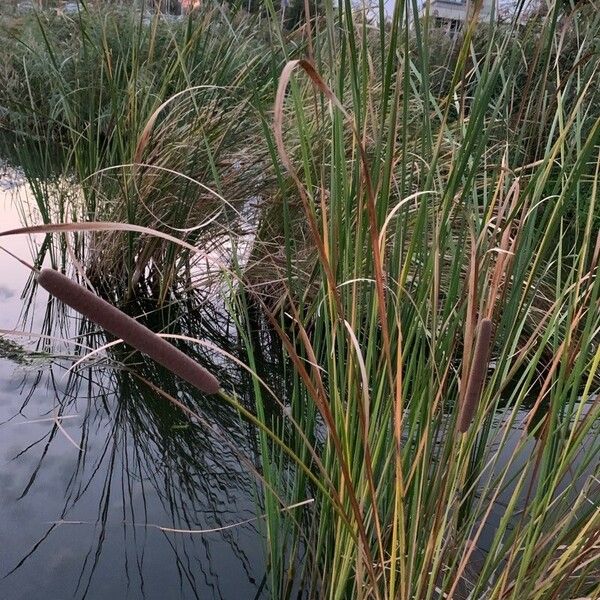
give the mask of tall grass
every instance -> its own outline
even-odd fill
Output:
[[[593,598],[600,592],[599,425],[600,303],[598,204],[600,177],[599,52],[597,35],[600,19],[589,6],[564,11],[556,4],[544,15],[520,25],[517,14],[512,23],[468,24],[457,40],[441,38],[429,22],[412,18],[417,6],[397,1],[390,22],[371,21],[347,0],[338,7],[326,0],[324,14],[290,37],[280,30],[276,8],[267,0],[274,54],[291,59],[278,72],[278,91],[255,102],[263,120],[256,148],[265,172],[248,195],[270,195],[274,204],[263,208],[250,264],[229,264],[227,303],[255,382],[253,408],[237,407],[256,426],[269,563],[269,593],[274,597],[445,599]],[[276,331],[285,363],[282,389],[275,392],[261,380],[257,329]],[[153,165],[165,166],[175,153],[173,144],[150,148],[147,133],[157,131],[158,104],[139,123],[131,150],[137,158],[154,151]],[[204,106],[188,104],[175,122],[184,127]],[[307,60],[294,60],[294,35],[304,35]],[[209,177],[219,180],[226,168],[213,160]],[[315,505],[281,512],[314,496]],[[220,195],[238,189],[225,178]],[[222,117],[238,116],[237,103]],[[136,223],[129,212],[118,218]]]
[[[308,435],[321,462],[313,467],[328,482],[328,494],[317,494],[316,514],[308,516],[299,532],[312,551],[305,579],[313,598],[568,598],[596,596],[600,570],[598,488],[598,338],[600,330],[598,206],[600,123],[598,116],[598,18],[585,8],[563,13],[557,5],[535,22],[467,26],[458,40],[436,40],[449,54],[431,56],[435,33],[426,21],[410,24],[413,7],[398,1],[390,24],[370,24],[345,1],[337,14],[329,3],[325,20],[312,23],[314,62],[290,62],[281,74],[272,129],[268,134],[286,217],[280,233],[286,256],[272,262],[281,300],[254,295],[267,310],[293,370],[289,411]],[[300,500],[307,482],[300,470],[291,478],[276,449],[267,463],[272,481],[284,481],[289,501]],[[286,567],[280,544],[291,526],[274,513],[268,529],[274,564]],[[289,430],[286,440],[310,461],[304,441]],[[278,582],[277,598],[290,595],[283,577]],[[257,389],[258,414],[270,401]]]

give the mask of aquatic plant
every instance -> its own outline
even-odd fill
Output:
[[[472,362],[470,371],[465,388],[466,389],[458,420],[458,431],[462,433],[466,432],[471,422],[476,411],[478,402],[488,369],[489,362],[492,330],[492,322],[488,319],[484,319],[480,323],[473,354]]]
[[[219,383],[215,377],[178,349],[134,319],[91,292],[57,271],[52,269],[42,269],[37,276],[37,283],[54,296],[110,333],[152,358],[175,374],[182,378],[204,393],[213,394],[219,390]]]
[[[565,23],[556,7],[540,22],[519,25],[519,6],[512,24],[492,24],[480,31],[476,23],[467,24],[459,37],[442,45],[452,52],[431,56],[432,23],[411,21],[409,5],[397,1],[391,21],[377,25],[344,1],[338,15],[329,3],[326,19],[312,24],[313,61],[290,61],[281,74],[269,144],[276,150],[282,221],[278,234],[283,253],[260,252],[265,289],[255,279],[237,308],[248,330],[246,348],[251,365],[255,354],[249,331],[256,325],[245,316],[249,300],[264,309],[281,338],[293,381],[289,410],[311,438],[342,504],[316,494],[318,521],[308,516],[300,533],[313,550],[305,581],[313,598],[536,598],[594,596],[600,571],[598,489],[599,348],[600,308],[598,209],[600,120],[596,110],[599,67],[594,30],[600,23],[587,11]],[[280,530],[269,530],[273,559],[283,574],[294,566],[281,547],[291,525],[277,518]],[[279,598],[292,594],[288,579],[272,580]],[[292,502],[308,482],[297,472],[291,486]],[[573,53],[562,52],[571,33],[579,42]],[[435,59],[444,68],[444,86],[432,68]],[[304,442],[287,433],[301,456]],[[290,471],[282,464],[279,479],[288,481]],[[270,402],[257,390],[259,407]]]
[[[4,32],[3,39],[11,49],[0,73],[0,104],[7,109],[0,126],[8,134],[3,139],[3,151],[26,172],[43,222],[78,220],[121,221],[176,233],[195,245],[218,247],[224,237],[245,227],[240,216],[251,197],[260,200],[270,181],[265,172],[268,150],[259,145],[261,125],[257,109],[275,80],[271,74],[282,58],[268,51],[252,19],[232,23],[219,7],[207,6],[193,19],[168,21],[158,14],[147,16],[124,6],[83,4],[76,16],[42,12],[26,16],[17,31]],[[163,301],[171,287],[182,286],[182,273],[191,273],[190,255],[153,237],[96,235],[84,247],[75,248],[96,286],[131,294],[142,279],[159,281],[152,291]]]

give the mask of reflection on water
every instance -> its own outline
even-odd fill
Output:
[[[209,533],[172,533],[166,529],[217,529],[255,517],[260,509],[256,495],[254,436],[233,410],[194,391],[155,364],[119,345],[94,358],[94,364],[68,371],[85,347],[100,347],[107,340],[73,315],[59,312],[41,290],[37,290],[27,326],[53,337],[43,345],[34,338],[14,338],[28,346],[52,352],[51,357],[21,363],[0,358],[0,540],[0,598],[18,599],[47,598],[253,598],[265,593],[262,521]],[[191,300],[151,311],[151,307],[128,307],[132,314],[144,313],[152,330],[197,336],[198,327],[224,342],[234,340],[228,321]],[[23,329],[21,290],[29,277],[25,268],[2,252],[1,260],[0,329]],[[243,375],[197,347],[184,349],[212,368],[221,377],[243,390]],[[192,422],[151,387],[150,381],[203,416],[202,422]],[[11,200],[12,191],[4,190],[0,203],[2,229],[19,225]],[[33,255],[26,237],[13,237],[1,243],[26,260]]]
[[[211,416],[220,426],[216,431],[190,423],[126,371],[116,374],[88,368],[81,376],[63,378],[64,372],[57,363],[41,374],[23,372],[2,360],[0,370],[3,436],[0,445],[3,464],[0,496],[2,539],[12,541],[2,547],[2,567],[12,573],[2,582],[3,598],[34,598],[41,585],[52,592],[49,597],[81,596],[106,598],[109,592],[120,597],[126,589],[148,591],[148,597],[199,597],[210,592],[210,597],[231,598],[244,589],[243,597],[253,597],[259,584],[253,575],[264,570],[258,533],[253,525],[205,535],[167,534],[153,526],[183,529],[216,528],[255,516],[252,477],[241,467],[238,455],[224,443],[222,428],[226,426],[228,440],[252,456],[245,432],[234,415],[218,410]],[[183,390],[178,390],[180,398],[195,404],[199,403]]]

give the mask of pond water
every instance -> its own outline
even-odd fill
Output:
[[[256,516],[255,480],[251,473],[254,440],[233,412],[203,398],[152,365],[137,365],[135,369],[204,415],[205,423],[192,425],[176,409],[131,373],[113,368],[108,355],[74,373],[68,371],[80,349],[63,338],[79,326],[73,315],[57,315],[55,306],[49,313],[47,296],[41,291],[22,299],[29,275],[27,268],[0,251],[0,329],[47,334],[53,339],[41,344],[38,337],[10,336],[19,346],[0,347],[0,598],[11,600],[86,598],[260,598],[264,585],[265,564],[260,520],[222,531],[202,533],[173,533],[159,527],[184,530],[219,529]],[[4,178],[0,196],[0,230],[22,225],[15,202],[22,201],[27,188]],[[0,244],[25,260],[31,260],[33,246],[41,239],[14,236],[2,240]],[[180,328],[195,325],[183,315],[159,315],[165,323],[177,321]],[[31,299],[29,313],[22,312]]]

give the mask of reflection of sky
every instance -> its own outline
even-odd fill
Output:
[[[17,324],[21,308],[18,298],[29,275],[28,269],[0,250],[0,329],[13,329]],[[26,187],[22,185],[8,185],[13,182],[5,179],[0,188],[0,231],[21,227],[22,224],[14,205],[19,196],[26,194]],[[25,236],[11,236],[0,238],[0,245],[9,250],[27,262],[31,262],[30,240]]]

